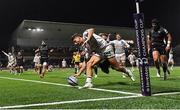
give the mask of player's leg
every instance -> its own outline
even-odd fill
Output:
[[[22,65],[20,67],[20,73],[22,74],[23,73],[23,69],[24,69]]]
[[[102,69],[100,70],[107,74],[109,74],[109,69],[110,65],[107,59],[105,59],[101,60],[101,62],[97,65]]]
[[[42,64],[40,62],[37,67],[37,74],[39,74],[40,75],[42,71]]]
[[[86,67],[86,61],[83,61],[81,64],[79,71],[75,74],[74,75],[75,77],[79,77],[82,73],[83,72],[85,71]]]
[[[153,51],[153,58],[155,66],[157,70],[157,77],[160,77],[160,66],[159,57],[160,55],[158,51]]]
[[[163,70],[164,74],[168,73],[169,74],[170,74],[169,69],[168,71],[167,60],[167,56],[165,55],[161,55],[160,58]]]
[[[123,54],[121,54],[120,57],[120,63],[121,61],[120,66],[124,66],[125,68],[126,64],[126,57],[125,53]],[[126,78],[126,74],[124,72],[123,74],[123,78]]]
[[[133,76],[132,72],[123,66],[120,66],[116,59],[114,58],[116,57],[110,57],[112,58],[108,58],[108,60],[113,68],[114,69],[116,70],[124,73],[130,77],[132,81],[135,81],[134,74]]]
[[[37,63],[35,61],[34,67],[34,71],[37,72],[38,72],[38,70]]]
[[[172,58],[171,60],[171,70],[173,70],[174,64],[174,60]]]
[[[173,59],[169,59],[168,62],[168,66],[172,71],[173,69],[174,63]]]
[[[18,65],[16,66],[15,67],[16,72],[17,70],[17,74],[21,73],[20,72],[20,66]]]
[[[44,62],[42,58],[40,60],[39,71],[38,72],[41,78],[42,71],[43,63]]]
[[[75,62],[74,65],[75,70],[75,74],[79,72],[79,63],[81,62]]]
[[[40,61],[40,65],[39,70],[38,74],[39,73],[40,78],[43,78],[43,69],[44,59],[41,58]]]
[[[99,55],[96,54],[92,56],[91,57],[87,63],[86,70],[87,79],[86,80],[86,84],[83,86],[86,88],[90,88],[94,85],[92,85],[92,80],[93,74],[92,70],[95,64],[97,64],[101,59]]]
[[[39,77],[43,78],[45,74],[48,69],[48,64],[46,59],[43,63],[42,72],[41,76]]]
[[[98,66],[96,65],[94,65],[93,70],[94,68],[95,78],[97,78],[98,70]]]
[[[120,59],[122,63],[122,66],[126,66],[126,55],[124,53],[121,57],[120,55]]]
[[[135,63],[134,61],[131,61],[131,67],[132,65],[131,70],[132,71],[134,71],[134,67]]]

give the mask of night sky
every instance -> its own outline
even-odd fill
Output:
[[[78,0],[1,0],[0,7],[0,38],[1,36],[0,44],[0,48],[4,48],[8,47],[8,42],[12,33],[24,19],[36,20],[40,20],[60,22],[80,23],[100,25],[122,26],[129,27],[134,27],[133,18],[133,13],[135,13],[135,7],[134,0]],[[164,27],[168,29],[173,36],[176,42],[173,44],[177,45],[180,40],[177,39],[180,35],[180,0],[145,0],[141,5],[141,10],[145,15],[145,19],[146,27],[149,28],[151,19],[155,17],[159,19]]]

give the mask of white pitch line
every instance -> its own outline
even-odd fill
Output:
[[[57,102],[45,103],[32,104],[22,105],[7,106],[4,106],[0,107],[0,109],[13,109],[17,108],[32,107],[42,106],[55,105],[67,104],[78,103],[88,102],[99,101],[103,101],[112,100],[125,99],[136,98],[141,97],[145,97],[143,96],[138,95],[136,96],[130,96],[116,97],[105,98],[91,99],[80,100],[66,101]],[[173,92],[169,93],[160,93],[152,95],[152,96],[156,96],[169,95],[180,94],[180,92]]]
[[[128,92],[121,91],[111,90],[104,89],[96,88],[90,88],[88,89],[99,91],[109,92],[116,93],[125,94],[130,95],[134,95],[141,96],[141,94]]]
[[[153,94],[153,96],[157,96],[168,95],[175,95],[180,94],[180,92],[171,92],[169,93],[161,93]]]
[[[4,77],[0,77],[2,79],[16,80],[19,81],[31,82],[45,84],[54,85],[66,87],[75,87],[73,86],[72,86],[64,84],[57,83],[47,82],[34,80],[20,79],[16,78]],[[90,90],[101,91],[106,92],[117,93],[121,94],[134,95],[140,95],[142,94],[127,92],[122,91],[110,90],[106,89],[94,88],[89,88]],[[74,86],[79,88],[81,86]]]
[[[13,109],[17,108],[32,107],[42,106],[55,105],[65,104],[78,103],[86,102],[101,101],[111,100],[124,99],[135,98],[140,97],[144,97],[142,96],[125,96],[123,97],[117,97],[105,98],[91,99],[80,100],[66,101],[57,102],[45,103],[32,104],[22,105],[8,106],[6,106],[0,107],[0,109],[9,109],[12,108],[10,109],[14,108]]]

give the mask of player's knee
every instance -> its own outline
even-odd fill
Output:
[[[43,64],[43,68],[48,68],[48,66],[47,62],[44,62]]]
[[[87,62],[87,65],[85,66],[93,68],[91,67],[93,67],[92,63],[93,65],[93,62]]]
[[[118,64],[114,64],[116,65],[112,65],[112,69],[117,70],[118,70],[118,71],[122,69],[122,66]]]
[[[167,63],[166,62],[162,62],[162,67],[166,67],[167,65]]]

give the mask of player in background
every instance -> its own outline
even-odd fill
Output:
[[[49,52],[53,52],[53,49],[52,49],[49,51],[47,44],[46,45],[45,41],[42,41],[40,46],[35,52],[35,53],[39,52],[41,57],[40,58],[40,69],[38,73],[39,73],[40,78],[44,78],[44,76],[47,70],[48,70],[48,66]]]
[[[14,55],[10,52],[7,54],[6,52],[2,51],[4,54],[5,55],[8,57],[8,63],[7,67],[10,71],[11,74],[14,74],[12,73],[16,74],[16,68],[15,70],[16,63],[16,59]]]
[[[39,52],[37,52],[34,57],[34,60],[33,58],[35,72],[37,72],[37,74],[40,70],[40,57],[41,57]]]
[[[168,65],[171,70],[173,70],[174,63],[173,54],[172,48],[169,53]]]
[[[65,59],[63,59],[62,62],[62,68],[66,68],[67,67],[67,63]]]
[[[122,39],[121,35],[117,33],[116,36],[116,40],[115,40],[108,42],[112,45],[113,45],[115,52],[115,57],[118,63],[122,66],[126,66],[126,55],[125,50],[126,48],[130,48],[130,45],[123,39]],[[125,77],[125,74],[123,74],[123,77]]]
[[[128,59],[131,65],[132,66],[131,71],[134,71],[134,67],[136,63],[136,57],[133,53],[132,51],[130,55],[129,53]]]
[[[80,66],[80,60],[81,56],[79,51],[75,52],[73,52],[73,57],[71,63],[75,64],[74,65],[75,70],[75,74],[79,72]]]
[[[169,51],[171,47],[172,43],[172,38],[170,34],[166,29],[161,26],[159,21],[157,19],[153,19],[151,23],[152,23],[152,27],[147,36],[148,40],[147,39],[148,47],[148,51],[149,53],[151,49],[152,50],[152,54],[155,66],[157,70],[157,77],[160,77],[160,64],[162,65],[163,71],[165,75],[166,73],[170,74],[168,68],[167,64],[168,60],[166,55]],[[165,41],[167,42],[164,42]]]
[[[23,66],[24,60],[23,56],[21,52],[18,52],[17,56],[16,57],[17,64],[16,67],[17,72],[19,75],[23,73],[23,68],[24,70]]]
[[[66,68],[67,67],[67,63],[65,59],[63,59],[62,62],[62,68]]]

